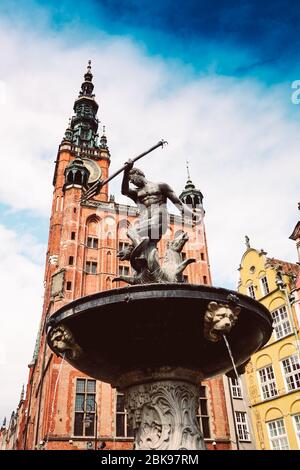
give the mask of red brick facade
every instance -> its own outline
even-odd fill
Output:
[[[91,159],[102,168],[102,178],[109,176],[110,154],[106,145],[89,148],[76,147],[65,137],[58,151],[54,180],[54,187],[45,273],[45,289],[43,313],[34,358],[29,367],[29,378],[24,400],[19,411],[19,427],[15,447],[19,449],[33,449],[41,447],[47,449],[87,449],[88,445],[94,445],[95,436],[74,436],[76,385],[77,378],[89,378],[54,355],[45,342],[45,323],[47,318],[59,308],[74,299],[99,291],[119,287],[120,283],[113,284],[112,280],[119,272],[122,266],[129,268],[129,262],[119,261],[116,255],[121,243],[128,242],[126,231],[128,223],[134,220],[136,213],[135,208],[115,203],[108,195],[108,186],[99,194],[87,202],[81,202],[83,188],[76,184],[65,186],[65,168],[74,158],[75,153]],[[107,384],[96,381],[97,422],[97,438],[99,443],[105,441],[107,449],[132,449],[132,439],[116,435],[116,391]],[[210,438],[207,442],[208,448],[230,449],[229,430],[222,378],[218,377],[205,382],[210,423]],[[190,239],[184,249],[187,257],[196,258],[198,262],[188,266],[185,273],[188,277],[188,282],[196,284],[211,284],[211,280],[204,225],[202,221],[194,227],[188,226],[185,230],[189,232]],[[168,232],[160,242],[160,255],[165,246],[167,237],[173,237],[177,230],[182,230],[182,218],[172,216]],[[91,242],[91,237],[98,242]]]

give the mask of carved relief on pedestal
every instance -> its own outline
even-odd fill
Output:
[[[76,343],[73,335],[71,331],[65,326],[62,324],[52,329],[49,337],[49,341],[53,350],[59,354],[65,354],[66,357],[72,359],[76,359],[82,354],[82,350],[80,346]]]
[[[237,320],[239,314],[241,310],[240,307],[236,306],[231,307],[227,304],[218,303],[213,301],[208,304],[207,312],[205,312],[204,321],[204,335],[206,339],[213,342],[217,342],[221,339],[223,334],[229,333],[232,328],[235,324]]]
[[[158,382],[132,386],[126,392],[126,405],[135,435],[135,448],[139,450],[197,450],[204,449],[203,439],[196,416],[196,412],[198,405],[199,391],[197,386],[192,384],[179,381],[161,381]]]

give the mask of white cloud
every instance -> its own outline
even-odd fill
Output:
[[[0,29],[1,56],[0,65],[0,98],[4,113],[0,129],[1,157],[0,201],[7,204],[15,210],[29,209],[42,216],[49,216],[52,188],[51,184],[57,150],[79,89],[87,59],[92,59],[96,95],[99,105],[99,117],[106,126],[112,157],[111,169],[116,169],[127,159],[148,148],[162,138],[169,140],[169,146],[146,157],[139,164],[153,180],[167,180],[179,193],[185,184],[185,160],[189,159],[192,178],[204,195],[208,241],[213,278],[216,284],[234,288],[237,280],[237,269],[244,249],[243,238],[247,233],[253,245],[267,250],[271,256],[296,261],[296,248],[288,238],[297,220],[299,149],[300,140],[299,125],[286,113],[291,99],[280,87],[266,87],[254,81],[208,75],[190,78],[185,68],[178,62],[165,62],[160,58],[150,58],[129,40],[102,36],[78,45],[75,30],[73,43],[65,43],[62,37],[46,36],[3,23]],[[1,227],[0,234],[2,238],[1,279],[4,320],[5,342],[9,360],[3,373],[7,385],[5,395],[0,402],[14,406],[20,386],[20,378],[24,372],[33,346],[40,314],[42,275],[42,269],[27,258],[41,256],[41,247],[38,242],[30,240],[30,253],[22,251],[17,236]],[[120,201],[120,178],[111,184],[111,190]]]
[[[27,366],[31,360],[41,314],[43,287],[43,267],[34,263],[21,254],[23,247],[23,243],[18,234],[0,225],[0,268],[1,304],[0,329],[0,371],[1,383],[0,420],[17,406],[23,382],[27,383],[28,370]],[[31,237],[32,248],[35,243]]]

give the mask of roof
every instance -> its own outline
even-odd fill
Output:
[[[275,267],[279,265],[281,266],[285,274],[291,273],[291,272],[297,275],[300,273],[300,267],[298,264],[294,263],[292,263],[277,259],[273,258],[266,258],[267,263],[269,267]]]

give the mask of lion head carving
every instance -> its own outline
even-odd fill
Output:
[[[216,342],[220,340],[223,334],[228,333],[232,328],[236,322],[239,314],[241,310],[238,306],[231,307],[227,304],[221,304],[213,301],[208,304],[207,312],[205,312],[204,323],[204,337],[210,341]]]
[[[59,325],[52,330],[50,334],[50,339],[51,345],[54,351],[65,354],[68,358],[72,359],[76,359],[82,354],[82,350],[80,346],[76,343],[73,335],[71,331],[67,327],[63,325]]]

